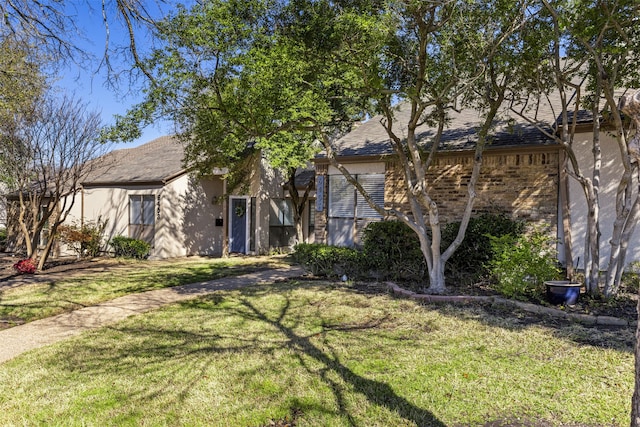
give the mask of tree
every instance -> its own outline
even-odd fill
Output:
[[[561,144],[568,157],[563,169],[581,185],[588,207],[584,260],[585,270],[585,284],[588,292],[594,296],[600,293],[600,271],[604,270],[600,261],[601,214],[600,192],[602,167],[601,135],[607,130],[615,136],[622,162],[616,207],[616,217],[604,290],[606,298],[614,295],[620,283],[628,241],[635,227],[640,206],[632,184],[635,167],[628,151],[628,124],[621,115],[617,105],[616,94],[619,88],[633,86],[638,80],[638,61],[633,49],[636,38],[633,22],[637,5],[631,1],[588,3],[557,1],[544,1],[542,11],[549,23],[550,31],[541,34],[541,38],[548,36],[549,53],[532,78],[538,81],[538,89],[530,93],[526,101],[518,100],[512,109],[538,126],[541,131]],[[590,164],[579,164],[574,147],[578,117],[587,109],[592,119],[592,131],[591,146],[593,155]],[[552,92],[559,94],[560,104],[555,106],[547,97]],[[546,110],[554,112],[551,116],[543,117],[537,114]],[[569,252],[567,262],[568,273],[573,268]],[[565,231],[570,232],[570,223],[565,218]],[[569,233],[566,237],[569,248],[571,238]]]
[[[461,242],[471,214],[484,147],[509,91],[522,90],[521,70],[539,61],[529,5],[526,1],[462,2],[447,0],[433,2],[393,1],[366,2],[350,1],[237,2],[218,0],[184,10],[158,27],[167,45],[149,59],[148,68],[155,71],[147,99],[117,124],[127,132],[151,121],[158,112],[174,117],[188,136],[188,160],[203,165],[213,160],[240,159],[248,141],[254,141],[272,161],[280,153],[300,153],[286,157],[297,163],[312,153],[310,141],[320,140],[330,160],[381,214],[400,218],[418,234],[430,273],[430,292],[444,292],[444,264]],[[474,173],[468,185],[469,200],[457,238],[443,253],[440,249],[440,222],[437,203],[429,196],[425,174],[441,146],[441,136],[452,108],[474,108],[483,112],[475,155]],[[378,206],[333,155],[332,139],[357,119],[378,111],[387,117],[384,124],[402,166],[411,213]],[[409,138],[401,139],[394,118],[394,102],[406,98],[412,113],[409,123],[402,124]],[[414,131],[423,122],[432,123],[437,135],[429,141],[427,153]]]
[[[247,155],[261,153],[273,167],[284,172],[292,201],[298,240],[302,239],[302,215],[311,187],[300,197],[294,181],[296,170],[306,166],[317,150],[313,143],[321,132],[337,133],[360,116],[361,110],[352,108],[358,97],[347,97],[345,92],[338,93],[327,76],[325,53],[329,48],[316,49],[303,45],[291,34],[319,29],[319,20],[327,17],[317,12],[311,2],[274,2],[257,0],[252,2],[216,1],[196,5],[189,10],[181,9],[175,15],[158,26],[158,35],[164,42],[164,46],[150,55],[144,66],[153,73],[153,79],[149,83],[146,101],[118,120],[105,137],[112,140],[127,140],[139,134],[139,127],[152,123],[157,116],[168,116],[178,123],[187,146],[186,163],[205,174],[214,167],[225,167],[229,169],[228,190],[233,189],[246,175]],[[334,64],[332,73],[337,73],[345,69],[339,64]],[[293,19],[297,10],[305,24]]]
[[[381,58],[375,67],[359,67],[368,71],[363,80],[378,83],[366,87],[385,118],[382,123],[387,131],[395,154],[399,161],[411,210],[407,212],[375,206],[379,212],[387,216],[394,216],[409,225],[418,235],[429,273],[429,293],[445,292],[445,264],[462,242],[470,218],[476,195],[475,190],[482,162],[482,154],[503,108],[503,102],[510,93],[526,90],[526,82],[519,78],[539,61],[535,24],[527,2],[497,2],[469,3],[450,1],[433,2],[392,2],[387,24],[390,29],[380,46],[368,48],[371,56],[361,59],[362,65],[376,57]],[[443,143],[442,136],[451,110],[472,108],[480,113],[472,174],[467,184],[468,198],[457,236],[447,248],[441,250],[441,226],[437,200],[430,194],[427,172]],[[324,145],[332,162],[363,195],[371,205],[376,205],[332,154],[331,140],[324,138]],[[394,103],[396,98],[405,99],[411,112],[407,123],[396,123]],[[419,139],[416,130],[422,123],[430,123],[436,134],[426,142]]]
[[[629,142],[630,154],[635,157],[635,163],[639,163],[640,147],[640,91],[636,91],[633,95],[621,97],[619,104],[620,110],[630,118],[633,124],[635,131],[633,138]],[[636,327],[635,360],[635,377],[634,392],[632,398],[631,427],[640,427],[640,303],[639,301],[638,310],[639,315],[638,318],[639,321]]]
[[[52,249],[58,227],[64,222],[74,203],[80,184],[95,165],[91,160],[103,153],[107,147],[98,141],[100,121],[97,113],[88,111],[83,103],[68,97],[56,98],[50,93],[38,99],[39,105],[25,118],[17,116],[12,123],[2,125],[0,129],[3,149],[0,158],[3,175],[17,201],[17,223],[24,240],[27,257],[38,259],[38,268],[42,269]],[[43,246],[42,252],[38,254],[38,246]]]

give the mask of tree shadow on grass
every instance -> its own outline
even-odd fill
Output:
[[[518,331],[533,327],[543,327],[556,337],[565,340],[571,341],[577,344],[632,353],[635,345],[635,326],[611,326],[581,323],[576,320],[540,313],[529,312],[513,305],[496,302],[430,302],[426,303],[409,298],[405,301],[410,301],[429,310],[434,310],[446,316],[480,322],[489,326],[514,331]],[[350,290],[353,292],[374,295],[388,295],[387,288],[384,284],[361,282],[353,285]],[[405,298],[400,296],[396,297],[390,295],[390,298]],[[636,319],[629,319],[632,323]]]
[[[232,298],[240,304],[218,309],[217,305],[225,303],[226,295],[217,293],[203,298],[180,303],[180,307],[195,310],[205,310],[199,314],[211,321],[211,316],[222,321],[231,316],[241,324],[248,323],[264,326],[258,329],[277,332],[275,338],[236,329],[225,331],[169,326],[129,323],[109,328],[119,335],[135,338],[128,344],[117,348],[109,348],[109,339],[95,341],[74,353],[71,347],[58,362],[71,372],[95,376],[116,372],[120,375],[140,375],[140,370],[164,372],[163,377],[180,379],[163,385],[161,381],[143,389],[130,389],[123,401],[141,403],[159,398],[175,400],[178,405],[189,397],[191,390],[204,381],[216,359],[226,354],[261,353],[266,363],[255,369],[248,365],[238,381],[256,381],[263,377],[265,369],[282,369],[278,358],[269,356],[283,351],[292,354],[298,365],[327,385],[336,404],[337,414],[350,425],[358,425],[349,407],[352,393],[363,396],[370,404],[385,408],[405,420],[418,426],[446,426],[434,414],[397,394],[389,384],[360,376],[344,364],[336,352],[318,347],[313,341],[318,332],[306,336],[297,332],[290,324],[298,325],[300,320],[290,313],[292,303],[286,292],[270,287],[243,290]],[[323,324],[322,333],[333,331],[347,332],[374,329],[389,321],[384,314],[361,322],[346,324]],[[335,413],[330,408],[319,407],[318,402],[299,401],[292,395],[289,406],[292,415],[309,411]],[[264,292],[279,293],[282,299],[275,308],[262,310],[252,298]]]
[[[345,382],[353,387],[355,391],[366,397],[370,403],[384,407],[395,412],[405,420],[413,421],[417,426],[446,426],[429,411],[415,405],[404,398],[396,394],[388,384],[363,377],[357,374],[340,362],[339,358],[335,353],[330,355],[313,344],[309,337],[297,334],[292,328],[286,326],[283,321],[287,314],[289,307],[289,299],[283,306],[277,319],[271,319],[247,299],[243,299],[242,303],[256,319],[272,326],[279,330],[283,336],[287,338],[286,346],[296,353],[301,364],[305,367],[305,363],[301,356],[305,355],[322,364],[321,377],[329,386],[333,392],[342,415],[348,419],[351,425],[357,425],[349,413],[342,390],[341,386],[330,378],[329,373],[335,373]],[[368,327],[360,325],[351,329],[364,329]],[[374,323],[369,326],[372,328],[378,325]],[[349,329],[342,327],[343,331]]]
[[[542,327],[554,336],[560,339],[573,342],[581,346],[589,346],[620,351],[633,354],[635,342],[635,326],[612,326],[583,324],[576,321],[558,317],[554,317],[540,313],[532,313],[509,305],[473,303],[462,305],[447,303],[434,303],[425,305],[426,308],[435,310],[446,316],[453,316],[457,318],[477,321],[492,327],[514,331],[518,331],[534,327]]]

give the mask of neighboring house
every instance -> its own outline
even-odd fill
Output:
[[[264,160],[258,159],[252,169],[246,194],[227,194],[225,170],[217,169],[203,177],[183,166],[184,148],[176,138],[166,136],[137,147],[114,151],[96,160],[97,166],[83,182],[75,203],[65,224],[106,221],[105,240],[118,236],[125,236],[143,239],[152,245],[150,258],[166,258],[193,255],[221,256],[226,253],[263,254],[273,249],[290,246],[295,233],[288,206],[284,181],[280,174],[267,166]],[[306,220],[304,224],[307,237],[311,226],[311,240],[313,236],[313,221]],[[71,253],[63,248],[58,253],[63,255]],[[310,218],[308,206],[306,218]]]
[[[504,213],[516,219],[548,225],[557,237],[559,260],[565,262],[569,245],[573,246],[574,264],[582,266],[579,257],[583,254],[586,219],[586,204],[582,190],[578,183],[561,170],[565,154],[558,144],[547,138],[537,128],[511,120],[508,126],[497,126],[484,153],[480,177],[476,187],[478,195],[474,205],[474,213]],[[402,169],[396,162],[388,134],[381,124],[382,116],[375,116],[334,143],[337,158],[357,179],[378,203],[410,212],[407,202]],[[382,219],[333,165],[321,154],[315,159],[316,173],[316,214],[315,225],[316,241],[336,245],[354,246],[361,243],[362,232],[368,223]],[[467,186],[473,164],[474,146],[477,136],[476,129],[481,122],[476,112],[466,110],[460,113],[452,112],[450,122],[444,133],[440,151],[428,172],[432,186],[429,191],[438,204],[442,223],[460,220],[467,198]],[[612,137],[603,135],[603,189],[601,195],[602,217],[602,256],[604,262],[608,257],[608,247],[615,208],[616,177],[619,172],[619,151]],[[591,126],[585,126],[576,138],[581,163],[591,160]],[[408,113],[404,103],[397,107],[395,123],[406,128]],[[627,261],[640,260],[640,240],[635,236]],[[416,132],[422,141],[428,141],[435,131],[424,124]],[[570,223],[563,223],[563,212],[570,217]],[[395,130],[399,135],[406,134],[400,126]],[[569,201],[569,210],[564,209],[565,200]],[[590,118],[582,123],[590,124]]]

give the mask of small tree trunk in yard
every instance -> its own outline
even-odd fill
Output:
[[[315,181],[311,180],[307,185],[304,193],[302,197],[300,197],[296,184],[296,173],[297,169],[293,167],[288,169],[288,177],[287,186],[288,192],[292,200],[297,243],[302,243],[305,241],[303,227],[303,213],[311,191],[315,185]]]
[[[295,219],[296,239],[297,243],[303,243],[305,239],[304,238],[303,226],[302,219],[298,218],[299,219]]]
[[[443,262],[440,259],[438,262],[434,262],[433,266],[429,274],[430,284],[428,289],[428,293],[437,295],[440,294],[444,294],[446,290],[445,275],[445,267]]]

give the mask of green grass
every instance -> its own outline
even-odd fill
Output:
[[[632,331],[599,330],[578,325],[532,324],[511,312],[477,306],[421,306],[412,301],[362,293],[353,288],[326,282],[291,282],[224,292],[167,307],[27,354],[0,366],[0,425],[160,425],[263,426],[274,420],[295,418],[298,426],[479,426],[494,421],[557,425],[628,426],[633,377]]]
[[[209,259],[201,258],[161,261],[144,261],[126,260],[124,265],[108,268],[102,273],[93,272],[86,274],[76,271],[64,280],[53,280],[47,283],[34,283],[0,291],[0,319],[9,319],[14,323],[27,322],[111,300],[124,295],[184,284],[210,280],[226,276],[238,275],[264,268],[282,266],[286,265],[283,257],[254,257],[250,258],[215,258]],[[57,274],[51,277],[61,277]]]

